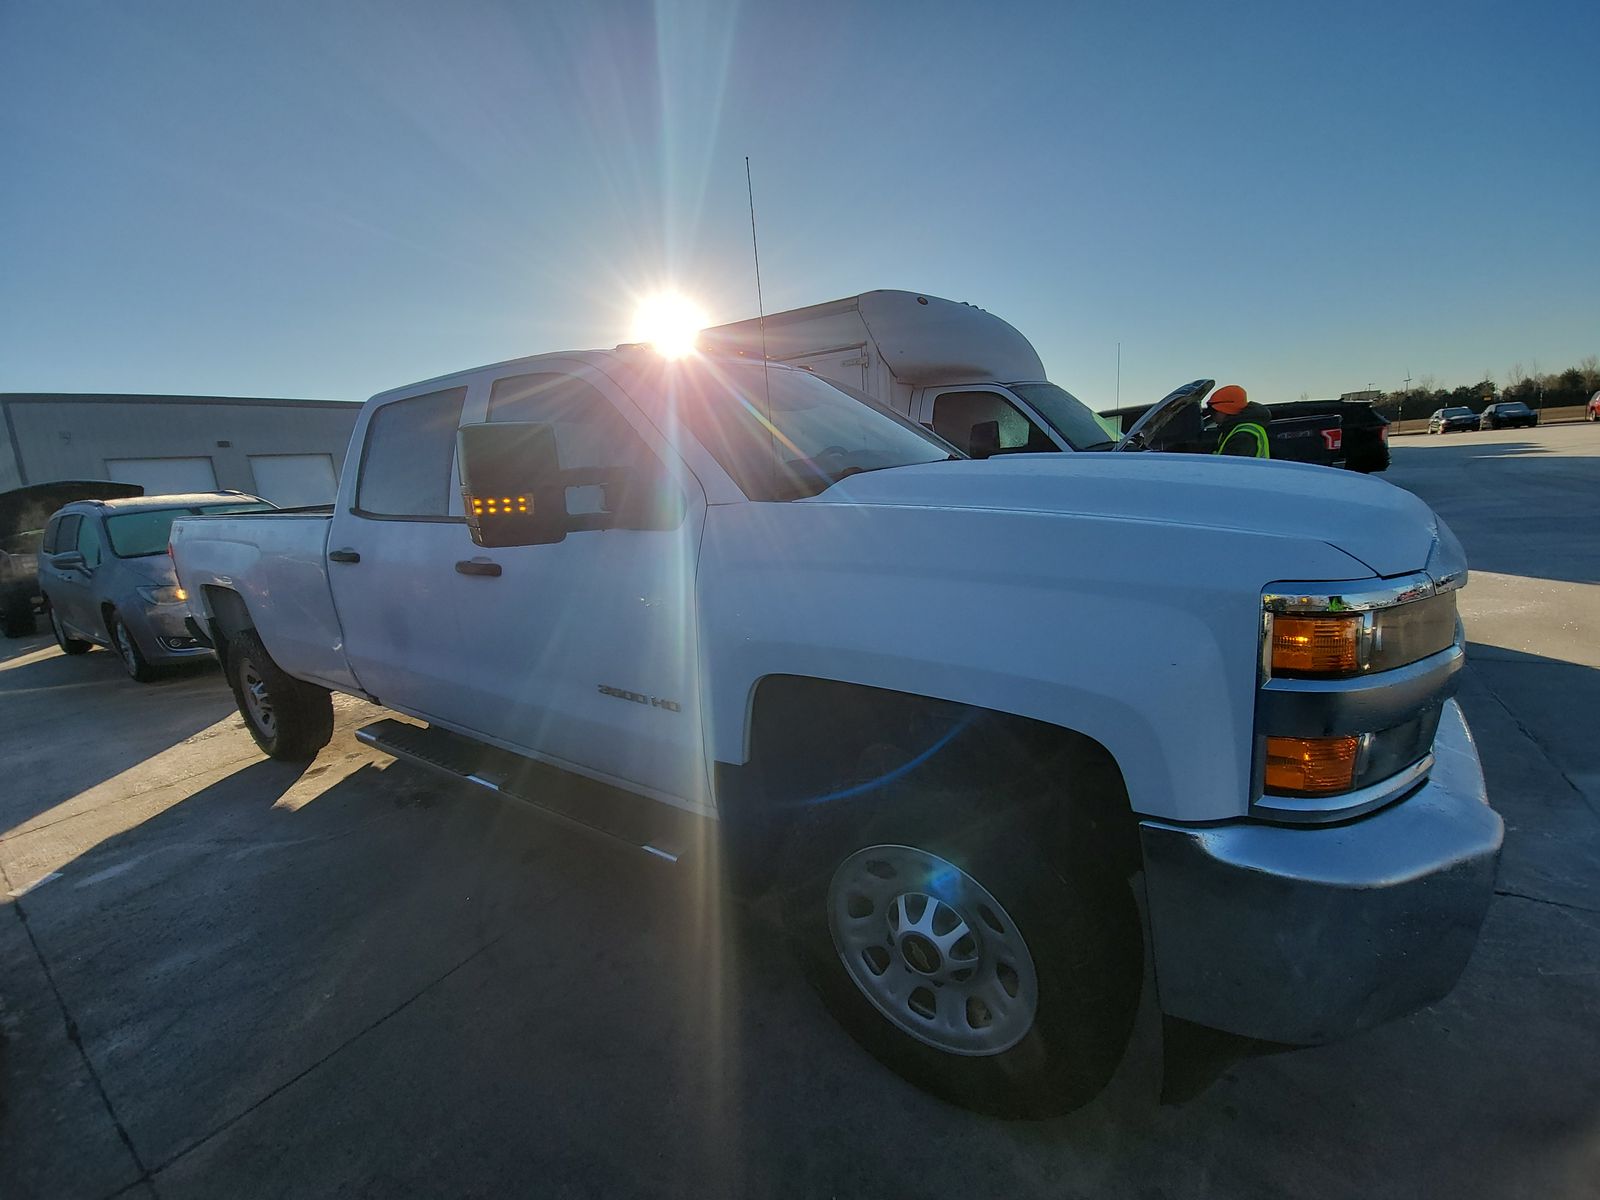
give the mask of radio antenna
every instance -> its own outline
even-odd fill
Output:
[[[764,308],[759,261],[759,253],[750,160],[748,155],[744,157],[747,179],[747,196],[749,207],[752,235],[752,247],[758,303],[758,329],[760,337],[766,410],[765,416],[772,447],[772,459],[774,474],[773,483],[778,482],[776,477],[778,456],[775,430],[773,426],[770,384],[770,371],[764,322]]]

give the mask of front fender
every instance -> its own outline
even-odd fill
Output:
[[[1371,573],[1326,543],[1249,533],[1075,515],[864,506],[751,504],[714,508],[708,518],[700,576],[703,644],[708,648],[708,736],[713,759],[731,764],[748,761],[752,697],[761,678],[781,674],[827,679],[927,696],[1033,719],[1085,734],[1106,747],[1122,771],[1134,812],[1180,820],[1208,820],[1243,814],[1248,804],[1262,586],[1276,578],[1351,579]]]

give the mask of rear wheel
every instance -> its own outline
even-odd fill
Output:
[[[148,683],[157,678],[157,671],[144,657],[131,630],[119,614],[112,610],[107,617],[107,626],[112,646],[129,676],[137,682]]]
[[[72,637],[67,634],[54,608],[50,607],[48,611],[49,622],[57,644],[64,654],[74,656],[83,654],[92,648],[92,643]]]
[[[331,739],[334,724],[330,691],[287,675],[271,658],[256,633],[251,629],[229,639],[226,649],[226,673],[241,715],[254,740],[265,753],[278,760],[302,762],[312,759]]]
[[[1063,845],[1037,807],[992,795],[944,795],[921,789],[893,797],[807,848],[784,890],[785,921],[813,984],[833,1014],[865,1049],[903,1077],[954,1104],[1005,1117],[1042,1118],[1072,1111],[1096,1095],[1112,1077],[1130,1036],[1142,981],[1142,939],[1130,889],[1088,844]]]

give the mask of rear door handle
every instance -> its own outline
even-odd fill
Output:
[[[352,549],[331,550],[327,556],[329,561],[341,563],[359,563],[361,559],[360,553]]]
[[[456,561],[455,570],[464,575],[499,577],[502,573],[501,565],[495,562],[479,559]]]

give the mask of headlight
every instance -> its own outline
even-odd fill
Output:
[[[186,591],[178,586],[151,586],[149,587],[139,587],[136,591],[148,602],[154,604],[167,604],[180,603],[186,601],[188,597]]]
[[[1455,641],[1457,626],[1456,590],[1439,591],[1427,576],[1359,596],[1267,594],[1264,598],[1266,651],[1262,661],[1269,677],[1340,679],[1401,667],[1446,649]]]
[[[1253,811],[1270,819],[1296,821],[1337,819],[1387,802],[1424,778],[1431,763],[1430,750],[1444,701],[1453,693],[1463,657],[1456,594],[1466,577],[1464,555],[1443,523],[1426,570],[1406,577],[1342,585],[1282,584],[1267,588],[1262,597],[1260,684],[1256,699]]]

